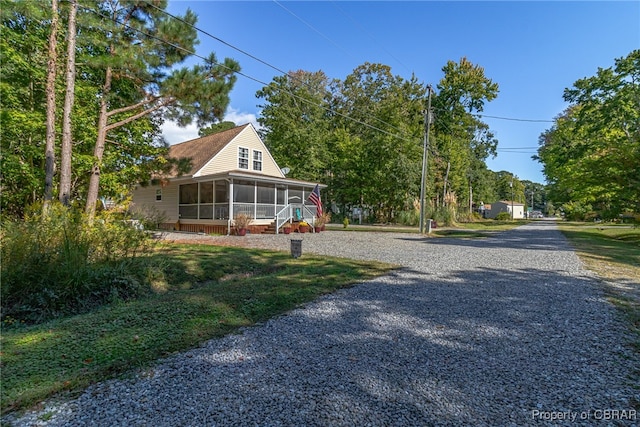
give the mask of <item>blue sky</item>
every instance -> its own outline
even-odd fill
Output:
[[[449,2],[429,1],[392,2],[382,1],[182,1],[170,0],[168,12],[181,15],[188,7],[199,16],[198,27],[237,49],[201,33],[197,54],[203,57],[214,51],[220,60],[228,56],[239,62],[243,73],[256,80],[268,83],[280,72],[238,51],[242,50],[281,70],[323,71],[330,78],[344,79],[358,66],[366,62],[387,64],[393,73],[408,79],[413,73],[421,82],[435,86],[443,76],[441,69],[448,60],[458,61],[462,56],[485,69],[485,75],[500,86],[498,98],[486,105],[483,115],[530,120],[551,120],[564,110],[563,91],[578,79],[595,75],[598,68],[613,67],[614,60],[640,48],[640,1],[571,2],[539,1]],[[499,156],[486,162],[493,171],[508,170],[522,179],[544,182],[540,164],[531,159],[541,133],[553,123],[509,120],[484,117],[499,140]],[[239,124],[254,120],[260,113],[261,100],[254,96],[263,84],[238,75],[226,118]],[[178,129],[168,124],[164,135],[171,144],[197,137],[196,128]]]

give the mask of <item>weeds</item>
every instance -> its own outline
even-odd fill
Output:
[[[145,278],[152,267],[147,257],[140,257],[152,244],[145,232],[137,229],[121,219],[104,214],[91,223],[83,214],[59,205],[52,205],[46,214],[37,206],[29,210],[23,221],[4,221],[2,229],[2,258],[1,275],[2,319],[13,318],[29,323],[35,323],[61,315],[80,313],[109,301],[132,299],[145,291]]]

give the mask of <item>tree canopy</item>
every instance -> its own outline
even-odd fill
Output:
[[[378,220],[392,221],[399,212],[412,209],[419,197],[424,133],[424,111],[427,107],[427,87],[414,77],[407,80],[393,74],[390,67],[382,64],[365,63],[357,67],[343,80],[329,80],[323,72],[298,71],[274,78],[270,84],[256,93],[264,102],[260,121],[265,142],[278,162],[291,169],[291,177],[326,182],[328,186],[326,193],[333,205],[348,209],[352,207],[367,207]],[[492,201],[497,195],[494,183],[495,177],[486,167],[486,158],[496,154],[497,140],[487,125],[476,117],[498,93],[498,85],[485,76],[482,68],[463,58],[458,62],[449,61],[443,68],[444,75],[433,100],[434,120],[428,175],[427,196],[433,207],[459,197],[468,203],[473,194],[474,203],[483,200]]]
[[[540,146],[536,158],[543,163],[543,170],[549,184],[549,196],[554,203],[582,216],[590,211],[605,218],[614,218],[625,211],[640,212],[640,50],[634,50],[627,57],[616,59],[613,67],[597,69],[597,75],[577,80],[572,87],[565,90],[564,99],[571,104],[555,121],[554,125],[540,136]]]
[[[72,90],[75,96],[71,118],[72,173],[68,188],[59,189],[69,193],[68,200],[85,203],[87,212],[92,213],[99,196],[121,198],[137,182],[146,178],[161,165],[157,163],[166,147],[160,132],[161,123],[168,118],[183,126],[195,121],[201,126],[221,121],[240,65],[230,59],[219,62],[213,53],[191,67],[179,66],[188,58],[193,56],[198,39],[195,27],[197,17],[189,9],[184,16],[172,17],[166,13],[167,1],[136,1],[93,0],[61,3],[58,26],[52,26],[55,3],[3,2],[1,10],[3,61],[0,65],[3,78],[0,82],[2,109],[0,120],[3,130],[1,162],[2,172],[2,211],[20,215],[29,203],[43,198],[44,186],[46,90],[48,38],[57,27],[56,86],[56,110],[62,111],[67,46],[75,42],[73,66],[77,69]],[[55,126],[56,160],[60,153],[61,114],[57,113]],[[77,6],[77,31],[67,24],[74,6]]]

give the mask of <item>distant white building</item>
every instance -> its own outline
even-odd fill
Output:
[[[485,214],[486,218],[494,218],[501,212],[506,212],[511,215],[513,207],[513,219],[521,219],[525,218],[524,213],[524,204],[516,202],[508,201],[503,200],[492,203],[490,210],[486,210]]]

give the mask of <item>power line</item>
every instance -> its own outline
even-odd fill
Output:
[[[409,142],[413,141],[414,139],[407,138],[401,135],[395,134],[344,114],[325,106],[306,99],[295,94],[285,89],[284,92],[301,101],[323,109],[326,111],[342,117],[369,128],[383,133],[390,136]],[[133,27],[126,23],[105,15],[100,12],[85,6],[79,5],[84,9],[94,13],[105,19],[111,20],[127,28],[135,31],[150,38],[161,42],[197,57],[205,61],[212,62],[207,58],[200,55],[195,52],[155,36]],[[259,83],[268,87],[268,83],[238,71],[232,69],[214,60],[213,63],[227,69],[232,72]],[[202,31],[195,26],[191,26],[198,31]],[[172,17],[174,16],[165,11],[165,13]],[[394,127],[385,122],[384,123],[393,128]],[[377,118],[370,116],[372,118],[378,120]],[[179,20],[180,18],[175,18]]]
[[[261,59],[217,37],[202,29],[187,22],[181,18],[170,13],[150,3],[151,6],[170,17],[190,26],[197,31],[259,62],[277,71],[283,75],[308,87],[311,87],[308,83],[277,67],[264,60]],[[391,136],[394,136],[409,141],[407,138],[401,137],[359,121],[341,113],[336,112],[326,107],[301,98],[289,91],[285,92],[310,104],[323,108],[328,111],[367,126],[374,129],[379,130]],[[387,122],[374,116],[369,115],[370,118],[399,132],[403,132],[401,130]],[[257,79],[238,72],[238,74],[260,83],[264,86],[268,86],[268,84]],[[274,2],[298,18],[301,19],[286,8],[274,0]],[[200,56],[194,53],[195,56]]]
[[[349,15],[341,8],[337,4],[335,1],[331,1],[332,5],[337,9],[365,34],[373,40],[381,49],[395,60],[404,67],[406,71],[411,72],[408,66],[407,66],[399,59],[389,51],[380,45],[377,39],[368,31],[357,21]]]
[[[501,147],[502,150],[518,149],[538,149],[539,147],[535,146],[537,147]]]
[[[513,118],[507,117],[503,117],[495,116],[480,114],[473,114],[473,113],[470,115],[476,116],[480,118],[484,118],[483,117],[495,119],[513,121],[525,122],[546,123],[555,123],[555,120],[533,119]]]
[[[355,59],[352,54],[351,54],[331,39],[327,36],[318,30],[313,26],[309,23],[301,18],[290,10],[284,6],[277,0],[273,0],[274,4],[275,3],[290,14],[299,20],[318,34],[327,40],[332,44],[344,52],[349,56]]]

